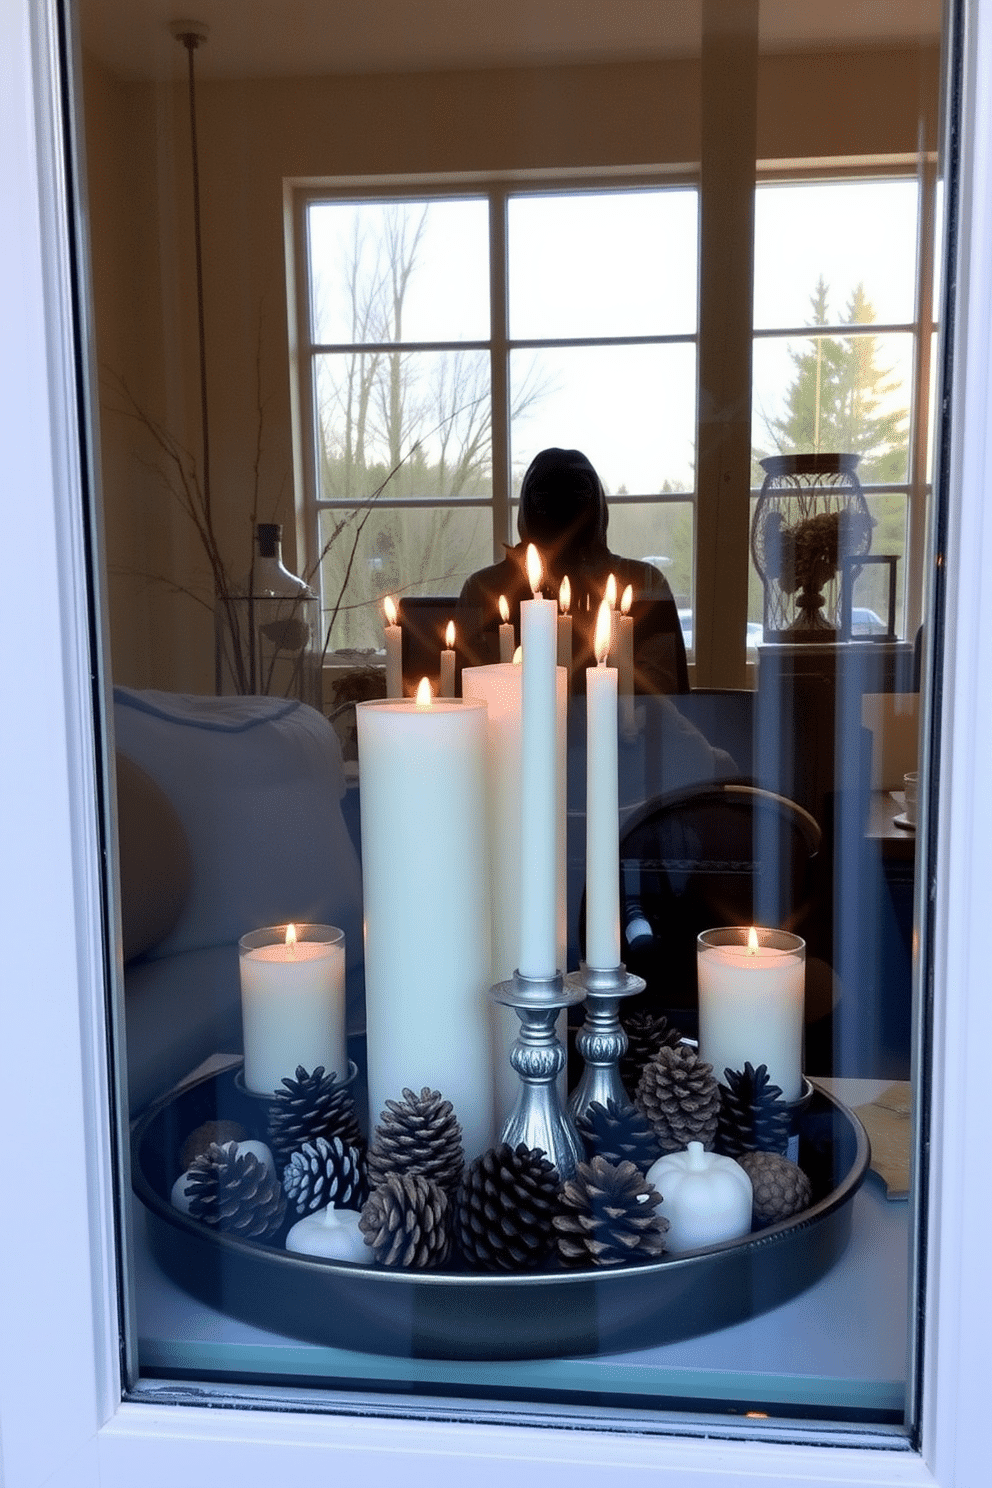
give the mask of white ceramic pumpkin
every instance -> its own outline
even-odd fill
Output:
[[[675,1255],[746,1235],[750,1232],[752,1213],[752,1185],[747,1173],[733,1159],[705,1150],[701,1142],[691,1142],[684,1151],[664,1155],[653,1164],[647,1174],[647,1179],[663,1197],[655,1212],[669,1220],[670,1227],[666,1237],[667,1250]]]

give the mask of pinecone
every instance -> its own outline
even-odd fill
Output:
[[[556,1243],[551,1221],[558,1210],[558,1171],[540,1149],[531,1149],[521,1142],[515,1149],[504,1143],[477,1158],[464,1175],[457,1195],[454,1231],[466,1261],[482,1270],[522,1271],[535,1268],[547,1259]]]
[[[796,1163],[777,1153],[762,1151],[744,1153],[737,1161],[751,1179],[753,1192],[752,1223],[755,1228],[762,1228],[788,1218],[809,1207],[812,1199],[811,1181]]]
[[[345,1146],[363,1149],[364,1141],[349,1089],[338,1082],[334,1074],[325,1075],[323,1066],[317,1067],[311,1075],[298,1065],[295,1080],[289,1077],[282,1079],[283,1089],[276,1091],[269,1105],[268,1127],[269,1141],[277,1167],[281,1170],[296,1150],[320,1137],[339,1137]]]
[[[620,1016],[628,1041],[628,1048],[619,1063],[619,1072],[622,1084],[629,1093],[635,1092],[645,1065],[661,1047],[677,1047],[683,1036],[679,1029],[669,1025],[666,1015],[654,1013],[648,1009],[639,1009]]]
[[[718,1125],[720,1104],[719,1087],[709,1064],[701,1060],[691,1047],[681,1044],[674,1048],[662,1047],[645,1066],[636,1094],[636,1103],[653,1127],[663,1153],[682,1150],[693,1140],[698,1140],[708,1149],[712,1148]]]
[[[331,1204],[337,1209],[360,1210],[367,1197],[367,1187],[361,1153],[356,1147],[346,1147],[339,1137],[330,1138],[319,1137],[312,1143],[306,1143],[291,1156],[283,1171],[283,1185],[288,1201],[300,1215],[321,1209]]]
[[[625,1161],[631,1161],[643,1174],[662,1153],[652,1125],[638,1108],[628,1103],[621,1105],[611,1099],[605,1106],[599,1102],[592,1102],[586,1112],[577,1122],[577,1128],[589,1157],[599,1156],[616,1166]]]
[[[370,1195],[361,1212],[359,1227],[377,1262],[384,1266],[422,1270],[443,1264],[448,1255],[450,1203],[447,1193],[435,1181],[420,1174],[390,1174]]]
[[[205,1122],[193,1130],[187,1137],[180,1150],[179,1161],[184,1171],[190,1168],[195,1159],[205,1153],[211,1144],[222,1145],[227,1142],[245,1140],[248,1136],[248,1130],[239,1123],[231,1120],[216,1120]]]
[[[756,1069],[747,1061],[743,1072],[726,1069],[726,1084],[719,1083],[720,1109],[716,1148],[718,1152],[736,1159],[748,1151],[766,1151],[785,1154],[789,1141],[790,1114],[779,1087],[770,1083],[766,1065],[762,1064]]]
[[[654,1212],[662,1198],[631,1162],[623,1162],[617,1167],[597,1156],[587,1164],[578,1164],[574,1175],[560,1189],[561,1211],[554,1219],[559,1258],[569,1267],[608,1266],[655,1259],[664,1251],[668,1220]]]
[[[443,1099],[440,1092],[424,1087],[418,1096],[409,1089],[404,1089],[402,1102],[389,1100],[374,1133],[367,1157],[368,1185],[374,1189],[391,1174],[420,1174],[435,1181],[452,1195],[460,1182],[464,1166],[464,1154],[461,1129],[450,1102]]]
[[[242,1238],[265,1240],[271,1238],[280,1227],[285,1213],[286,1199],[279,1179],[251,1152],[239,1154],[236,1141],[221,1145],[213,1144],[193,1162],[189,1170],[185,1189],[192,1217],[210,1226]]]

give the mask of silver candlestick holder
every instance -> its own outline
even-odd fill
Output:
[[[585,1150],[572,1120],[561,1104],[556,1081],[566,1062],[566,1053],[557,1035],[556,1023],[560,1011],[582,1001],[587,992],[571,978],[566,979],[559,973],[547,978],[527,977],[516,971],[511,979],[495,984],[490,991],[491,1000],[512,1008],[521,1020],[521,1030],[510,1051],[510,1062],[522,1081],[516,1104],[503,1126],[499,1139],[514,1148],[521,1143],[529,1148],[542,1150],[554,1165],[563,1181],[572,1175],[578,1162],[584,1160]]]
[[[631,1097],[622,1084],[618,1063],[628,1048],[628,1040],[619,1017],[619,1004],[625,998],[645,990],[646,982],[641,977],[628,973],[623,964],[611,969],[592,968],[582,962],[579,971],[570,974],[565,980],[566,985],[581,990],[586,1002],[585,1020],[576,1037],[576,1047],[584,1061],[584,1069],[568,1105],[574,1122],[581,1120],[594,1102],[605,1106],[611,1099],[621,1106],[629,1104]]]

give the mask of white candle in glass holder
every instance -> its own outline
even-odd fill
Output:
[[[715,1077],[723,1083],[726,1069],[741,1071],[747,1061],[755,1068],[765,1063],[770,1081],[781,1088],[785,1101],[797,1100],[801,1094],[804,1009],[805,942],[789,932],[759,928],[734,927],[709,930],[697,937],[697,966],[699,1003],[699,1056],[713,1066]]]
[[[449,620],[446,627],[445,636],[445,648],[440,652],[439,696],[446,699],[455,697],[455,664],[456,654],[454,649],[455,639],[455,626],[453,621]]]
[[[515,648],[514,637],[514,628],[509,619],[509,605],[505,595],[499,595],[498,606],[501,622],[499,628],[499,657],[500,663],[509,664],[513,662]]]
[[[398,623],[398,611],[396,603],[391,596],[386,596],[383,603],[385,619],[386,677],[386,698],[401,698],[403,694],[402,669],[402,631]]]
[[[357,705],[365,926],[365,971],[370,1124],[375,1127],[388,1099],[401,1100],[403,1089],[434,1088],[450,1101],[462,1126],[467,1157],[475,1157],[491,1144],[494,1134],[488,989],[492,981],[485,768],[486,709],[475,700],[432,700],[421,683],[420,700],[374,701]]]
[[[311,1073],[319,1066],[345,1080],[348,1068],[344,1024],[345,952],[344,933],[333,926],[293,924],[251,931],[238,941],[245,1062],[244,1078],[247,1089],[263,1095],[279,1089],[284,1078],[294,1076],[299,1065]]]
[[[521,604],[522,680],[522,751],[521,784],[522,833],[520,869],[520,954],[518,968],[522,975],[538,978],[553,977],[557,970],[556,906],[557,902],[557,836],[555,816],[558,796],[557,782],[556,711],[557,603],[540,596],[543,571],[539,554],[532,544],[526,549],[527,574],[534,598]]]
[[[620,965],[619,882],[618,732],[618,676],[616,668],[605,665],[611,630],[611,608],[604,598],[599,609],[593,645],[598,665],[587,669],[586,922],[585,937],[585,964],[598,969],[610,969]]]

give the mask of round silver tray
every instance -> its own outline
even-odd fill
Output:
[[[871,1152],[864,1128],[848,1109],[814,1084],[812,1097],[799,1119],[800,1162],[812,1181],[814,1203],[798,1216],[748,1237],[670,1259],[608,1270],[573,1272],[550,1270],[524,1275],[482,1275],[465,1271],[412,1273],[298,1256],[278,1247],[225,1236],[171,1207],[171,1186],[182,1170],[178,1153],[188,1134],[206,1120],[231,1119],[257,1131],[259,1104],[238,1090],[234,1069],[200,1079],[156,1103],[137,1121],[132,1136],[132,1182],[148,1212],[149,1241],[156,1260],[176,1284],[218,1310],[269,1330],[322,1345],[411,1358],[495,1360],[602,1354],[672,1342],[729,1326],[775,1307],[812,1285],[839,1259],[850,1237],[853,1198],[867,1171]]]

